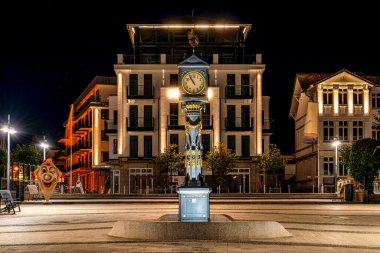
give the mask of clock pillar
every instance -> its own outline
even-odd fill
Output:
[[[202,141],[202,113],[205,109],[204,103],[207,99],[206,95],[208,78],[208,64],[199,58],[193,55],[179,64],[179,85],[181,106],[185,113],[186,122],[185,123],[185,134],[186,138],[185,147],[185,163],[186,175],[185,184],[178,189],[179,197],[179,221],[192,221],[206,222],[210,220],[209,205],[209,195],[211,190],[203,180],[202,171],[202,154],[203,150]]]

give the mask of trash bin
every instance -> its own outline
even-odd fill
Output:
[[[353,184],[345,184],[344,187],[344,200],[347,201],[353,201],[354,197],[353,186]]]
[[[24,184],[21,182],[19,182],[16,188],[16,197],[18,201],[24,201]]]

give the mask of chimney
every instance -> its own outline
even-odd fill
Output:
[[[166,54],[161,54],[160,56],[160,60],[161,64],[166,64]]]
[[[218,64],[219,56],[218,54],[213,54],[213,64]]]
[[[262,54],[256,54],[256,64],[262,64]]]
[[[124,64],[124,58],[123,54],[117,54],[117,64]]]

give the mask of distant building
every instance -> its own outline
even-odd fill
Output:
[[[69,116],[65,123],[66,134],[58,141],[63,145],[63,149],[56,154],[58,164],[63,167],[66,178],[66,186],[70,185],[70,178],[71,172],[73,177],[72,186],[74,187],[79,177],[86,192],[92,192],[103,193],[110,188],[110,166],[106,165],[109,159],[109,149],[107,132],[109,120],[109,103],[108,98],[116,93],[116,77],[110,77],[96,76],[77,99],[73,105],[73,111]],[[70,152],[72,155],[72,161],[70,161]]]
[[[262,95],[262,76],[265,68],[260,55],[246,55],[245,50],[246,39],[251,28],[251,24],[205,24],[190,23],[186,24],[131,24],[127,25],[133,50],[133,55],[119,55],[114,69],[117,76],[117,95],[109,97],[109,118],[107,131],[109,138],[109,156],[112,169],[112,193],[128,193],[162,192],[170,183],[157,176],[161,173],[153,167],[153,158],[158,156],[168,144],[177,144],[181,153],[185,144],[184,125],[185,119],[178,100],[178,68],[177,64],[193,54],[193,50],[189,44],[189,34],[194,32],[199,40],[199,45],[194,48],[194,54],[209,64],[209,78],[208,101],[203,117],[202,140],[205,154],[220,142],[225,143],[229,149],[233,150],[239,158],[236,168],[228,172],[229,180],[226,184],[230,192],[239,192],[246,193],[263,191],[263,177],[256,160],[269,148],[271,129],[271,121],[269,115],[269,97]],[[203,172],[208,179],[212,172],[204,168]]]
[[[295,121],[295,150],[296,172],[296,191],[336,192],[336,180],[348,176],[345,168],[339,164],[336,155],[339,160],[339,147],[337,152],[333,144],[336,139],[342,144],[365,138],[380,138],[379,131],[372,129],[373,115],[380,107],[380,77],[357,74],[344,69],[336,73],[300,73],[296,75],[290,111],[290,115]]]

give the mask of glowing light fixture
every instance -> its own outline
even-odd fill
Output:
[[[168,88],[167,97],[170,98],[179,98],[179,89],[177,88],[170,88],[169,90]]]

